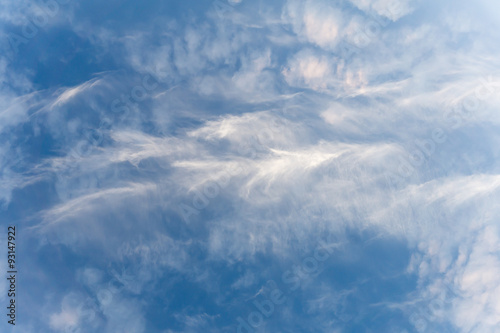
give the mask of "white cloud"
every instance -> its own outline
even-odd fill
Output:
[[[323,91],[333,88],[339,80],[335,75],[336,73],[336,66],[325,56],[318,55],[310,51],[301,51],[291,59],[290,58],[288,65],[283,69],[282,73],[289,85],[299,87],[305,87],[316,90]]]
[[[497,175],[481,175],[452,179],[436,180],[410,189],[402,198],[410,201],[410,207],[425,207],[426,212],[414,210],[415,220],[423,221],[418,225],[414,225],[408,233],[409,240],[418,244],[418,249],[422,255],[414,254],[410,266],[410,270],[416,270],[419,276],[420,291],[424,301],[422,306],[431,309],[432,315],[424,318],[429,328],[446,320],[461,332],[477,331],[486,332],[496,332],[500,327],[500,311],[497,298],[500,288],[497,277],[500,271],[499,243],[499,234],[494,218],[499,212],[494,205],[500,193]],[[454,294],[449,293],[443,298],[444,304],[436,308],[431,308],[431,301],[439,300],[445,286],[451,289]]]
[[[412,12],[413,10],[412,5],[414,5],[411,0],[351,0],[352,3],[356,5],[360,9],[366,11],[372,11],[379,15],[389,19],[393,21],[396,21]]]
[[[334,49],[339,41],[342,34],[342,28],[343,24],[341,11],[336,8],[332,7],[329,3],[321,1],[308,1],[303,2],[299,1],[289,1],[285,8],[284,17],[285,21],[292,25],[294,31],[299,37],[311,43],[326,49]]]
[[[377,229],[380,233],[406,239],[412,250],[417,248],[408,271],[419,275],[418,301],[429,301],[443,284],[452,286],[461,297],[453,298],[444,318],[461,331],[497,332],[500,326],[498,235],[495,223],[500,182],[496,162],[498,158],[498,90],[490,94],[474,112],[474,116],[451,129],[445,113],[478,91],[478,79],[498,70],[497,52],[476,34],[483,29],[466,10],[451,14],[436,10],[428,19],[403,20],[420,2],[389,0],[352,0],[362,12],[353,16],[325,1],[288,1],[283,8],[273,9],[283,17],[272,22],[264,4],[257,10],[265,19],[237,12],[217,21],[190,22],[184,26],[177,22],[157,23],[151,31],[113,31],[72,21],[80,36],[98,36],[93,45],[126,51],[112,56],[140,73],[155,71],[162,78],[185,79],[185,85],[157,89],[148,104],[105,133],[109,142],[78,158],[49,156],[31,169],[36,176],[16,172],[15,163],[25,161],[24,151],[7,142],[0,147],[1,185],[0,198],[9,203],[13,191],[41,179],[49,180],[53,173],[70,175],[54,181],[58,201],[35,217],[43,220],[36,230],[51,243],[71,244],[76,252],[97,245],[106,259],[121,263],[136,260],[127,272],[114,275],[119,280],[127,273],[137,274],[137,284],[124,287],[128,294],[139,295],[143,288],[166,270],[183,272],[208,289],[215,274],[202,267],[190,267],[189,247],[196,243],[208,251],[209,259],[231,263],[271,249],[275,258],[287,258],[296,241],[304,245],[324,231],[341,232],[347,226],[356,230]],[[15,83],[1,92],[0,130],[4,133],[25,122],[37,134],[42,126],[63,154],[80,144],[79,130],[92,124],[81,115],[99,119],[111,113],[105,99],[131,91],[126,85],[134,80],[101,72],[98,78],[70,87],[33,93],[25,74],[11,72],[5,61],[0,62],[1,81]],[[180,201],[191,203],[194,193],[200,193],[206,184],[221,180],[239,167],[240,171],[232,176],[206,208],[201,237],[183,242],[166,233],[167,227],[148,214],[160,214],[169,223],[182,223],[176,212]],[[438,125],[450,136],[395,192],[388,191],[385,174],[398,171],[399,158],[415,147],[415,139],[427,138]],[[116,295],[113,302],[99,308],[107,320],[107,331],[144,332],[145,320],[134,299]],[[342,40],[354,43],[373,14],[399,23],[382,26],[356,54],[346,58],[337,51]],[[64,303],[46,318],[53,330],[63,330],[84,324],[78,305]],[[324,287],[330,298],[316,297],[307,304],[309,311],[335,310],[343,296]],[[176,316],[185,322],[185,331],[207,330],[213,318],[205,314]],[[104,274],[87,270],[84,283],[96,294],[103,286]],[[257,278],[248,272],[232,285],[234,289],[251,286]],[[157,193],[159,182],[168,180],[169,188],[161,195]],[[20,15],[0,15],[5,21],[19,23]],[[138,241],[137,225],[140,221],[145,242]],[[210,109],[213,100],[225,102],[215,110]],[[155,133],[145,133],[152,122]],[[467,163],[457,157],[469,154]],[[189,227],[197,228],[202,224],[198,221]],[[309,100],[300,99],[300,94],[310,96]],[[102,235],[116,234],[116,240]]]
[[[54,330],[63,331],[70,329],[78,324],[78,315],[76,310],[70,310],[66,309],[61,311],[60,313],[53,314],[50,318],[50,325]]]
[[[61,301],[60,310],[52,313],[47,318],[49,326],[52,330],[59,332],[81,332],[83,329],[95,327],[92,321],[96,316],[94,312],[96,310],[91,308],[89,303],[85,302],[85,298],[82,294],[74,292],[70,292],[63,296]]]

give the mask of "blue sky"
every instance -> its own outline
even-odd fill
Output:
[[[1,321],[1,332],[126,332],[133,333],[220,332],[482,332],[500,332],[500,231],[498,226],[500,190],[500,117],[499,4],[494,1],[363,0],[203,1],[82,1],[76,0],[0,1],[0,221],[6,233],[0,239],[2,272],[7,268],[7,225],[17,226],[18,291],[16,327]],[[0,279],[0,303],[8,306],[8,280]]]

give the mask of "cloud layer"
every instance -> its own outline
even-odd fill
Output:
[[[449,331],[466,332],[496,332],[500,329],[498,228],[496,222],[500,185],[498,158],[500,69],[498,59],[497,5],[491,2],[355,1],[187,2],[137,4],[128,2],[60,1],[35,6],[26,2],[3,4],[0,67],[0,196],[2,225],[18,225],[22,292],[17,328],[23,332],[220,332],[256,331],[352,332],[369,331],[404,332]],[[2,282],[0,301],[5,304],[7,284]]]

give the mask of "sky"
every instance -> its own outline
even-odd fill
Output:
[[[127,333],[230,332],[316,333],[369,332],[405,333],[418,332],[500,332],[500,116],[497,109],[500,104],[500,5],[497,1],[365,0],[204,0],[164,1],[0,0],[0,249],[1,332]],[[9,324],[8,236],[8,226],[16,227],[16,325]]]

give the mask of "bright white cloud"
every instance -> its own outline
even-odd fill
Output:
[[[407,272],[418,277],[417,289],[404,304],[389,305],[410,313],[412,306],[427,306],[447,286],[457,294],[444,297],[447,305],[425,319],[429,327],[447,323],[461,332],[498,332],[500,325],[499,234],[495,218],[499,216],[498,135],[498,56],[494,29],[485,30],[476,13],[497,7],[485,2],[472,13],[461,1],[449,11],[448,5],[428,4],[437,7],[424,18],[417,10],[422,1],[392,0],[352,0],[350,4],[314,0],[253,4],[233,0],[228,15],[221,18],[211,10],[184,22],[184,18],[148,20],[148,26],[94,27],[90,20],[79,20],[75,12],[67,28],[100,50],[97,62],[110,50],[109,62],[128,69],[101,73],[77,83],[54,85],[43,91],[34,91],[34,74],[0,60],[0,131],[6,140],[0,145],[0,197],[6,208],[27,185],[50,186],[44,207],[26,218],[29,233],[51,245],[64,244],[83,257],[91,249],[98,249],[105,260],[124,268],[122,272],[105,272],[103,268],[84,268],[78,278],[89,290],[88,298],[73,292],[61,297],[60,305],[50,309],[44,320],[51,330],[60,331],[89,326],[91,312],[100,316],[91,327],[106,332],[145,332],[147,325],[140,298],[150,284],[172,272],[219,297],[213,302],[221,306],[226,300],[211,264],[234,266],[242,262],[256,263],[257,254],[268,254],[278,261],[292,260],[297,247],[308,248],[321,234],[372,230],[382,236],[406,241],[413,255]],[[355,289],[339,291],[323,284],[306,304],[307,313],[339,312]],[[201,311],[197,313],[176,312],[171,317],[182,323],[180,331],[212,331],[216,318]],[[138,85],[151,72],[161,81],[142,103],[121,104],[120,111],[111,106]],[[232,291],[243,291],[258,282],[260,275],[246,269],[228,283]],[[206,201],[188,223],[179,211],[181,203],[195,207],[202,194]],[[98,143],[92,146],[82,132],[108,123]],[[17,26],[22,18],[13,5],[5,5],[10,14],[1,13],[0,20]],[[31,141],[43,140],[48,145],[39,156],[31,151]],[[114,278],[123,289],[114,294],[105,283]],[[321,330],[337,330],[335,324],[322,316]],[[341,51],[344,42],[356,46],[356,51],[347,55]],[[446,139],[435,141],[435,129],[441,130]],[[418,165],[410,161],[419,152],[423,157]],[[214,195],[207,194],[209,185],[218,189]],[[201,264],[193,253],[206,254]],[[292,309],[284,307],[283,315],[291,317]],[[113,294],[107,301],[102,296],[105,291]],[[82,299],[89,300],[85,307],[77,305]]]
[[[341,10],[331,6],[330,3],[322,1],[308,1],[303,2],[297,1],[288,1],[285,12],[284,17],[287,23],[291,24],[295,33],[300,37],[311,43],[327,49],[333,49],[339,41],[342,34],[342,28],[343,24]]]
[[[360,9],[366,11],[372,11],[381,16],[389,19],[393,21],[396,21],[403,17],[412,12],[414,3],[409,0],[351,0],[352,3],[356,5]]]

